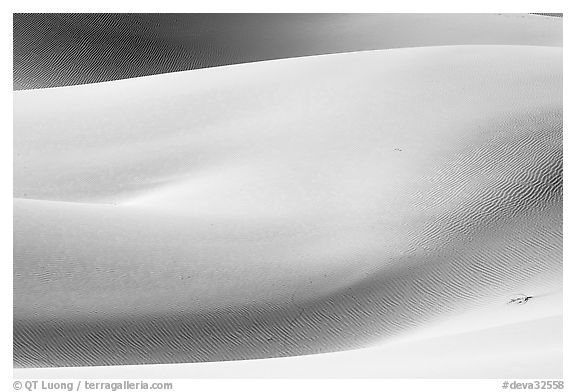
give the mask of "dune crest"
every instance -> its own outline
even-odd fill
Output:
[[[115,365],[235,360],[301,355],[361,348],[390,342],[425,325],[501,302],[518,293],[539,296],[562,288],[562,49],[526,46],[455,46],[403,49],[298,58],[161,75],[98,84],[14,93],[15,192],[14,235],[14,365],[26,367]]]
[[[195,69],[278,59],[335,53],[396,48],[445,45],[507,45],[562,46],[562,19],[527,14],[81,14],[52,14],[14,14],[14,90],[35,89],[93,83]]]

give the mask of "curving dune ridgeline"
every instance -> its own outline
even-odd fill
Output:
[[[455,45],[368,51],[258,62],[83,85],[14,92],[14,361],[16,367],[90,366],[238,360],[305,355],[383,345],[418,334],[429,326],[484,309],[501,309],[514,294],[525,293],[534,297],[562,291],[562,48],[549,46]]]

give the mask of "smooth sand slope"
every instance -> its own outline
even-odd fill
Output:
[[[108,365],[236,360],[321,353],[390,343],[452,318],[494,308],[508,324],[519,320],[506,316],[507,302],[517,292],[535,296],[523,309],[529,309],[550,294],[560,301],[562,259],[562,49],[522,46],[456,46],[404,49],[308,57],[207,69],[90,85],[14,93],[15,192],[14,273],[14,362],[17,367]],[[475,322],[478,329],[495,320],[484,316]]]
[[[440,45],[491,44],[562,46],[562,19],[526,14],[14,14],[14,90],[83,84],[170,72],[273,59],[367,50]]]

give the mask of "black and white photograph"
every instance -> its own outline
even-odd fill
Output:
[[[530,389],[570,390],[563,377],[564,335],[572,332],[563,328],[563,13],[416,12],[12,12],[12,132],[12,231],[11,250],[12,379],[6,390],[179,390],[178,379],[490,379],[491,390]],[[540,10],[563,11],[542,1]]]

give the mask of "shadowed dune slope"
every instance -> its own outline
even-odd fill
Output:
[[[390,341],[428,324],[509,299],[515,293],[539,294],[561,290],[562,250],[562,49],[521,46],[458,46],[404,49],[319,56],[222,67],[83,86],[15,92],[14,335],[14,363],[18,367],[113,365],[232,360],[300,355],[359,348]]]
[[[38,377],[46,379],[65,379],[72,371],[80,378],[137,378],[145,375],[149,378],[260,378],[264,375],[268,378],[487,378],[562,378],[562,319],[561,311],[552,316],[537,315],[537,318],[488,328],[482,322],[473,325],[481,328],[424,339],[418,338],[363,349],[304,356],[235,361],[190,363],[163,365],[153,365],[41,368],[14,368],[14,377],[19,379]],[[491,312],[484,315],[493,320],[495,314],[522,312],[528,314],[534,314],[534,307],[514,307],[501,303],[496,307],[490,308]],[[548,309],[550,296],[546,296],[534,304]]]
[[[14,14],[14,90],[30,89],[91,83],[178,71],[273,59],[367,50],[440,45],[493,44],[562,46],[562,19],[525,14]]]
[[[552,17],[563,17],[563,13],[532,13],[535,15],[547,16]]]

